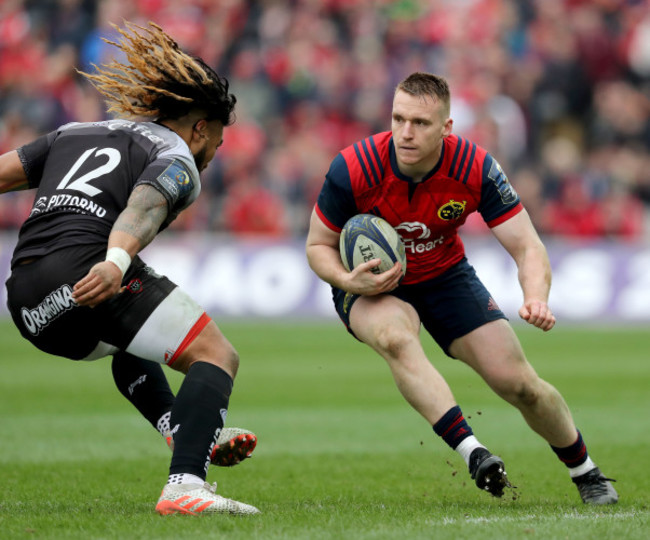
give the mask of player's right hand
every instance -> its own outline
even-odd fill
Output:
[[[348,281],[345,288],[346,291],[351,293],[369,296],[389,292],[397,287],[403,275],[401,263],[396,262],[392,268],[379,274],[372,273],[372,269],[380,265],[382,260],[376,258],[361,264],[352,270],[348,275]]]
[[[519,314],[521,318],[530,324],[545,331],[545,332],[551,330],[555,325],[556,319],[547,303],[541,300],[526,300],[519,310]]]
[[[103,261],[96,264],[89,270],[88,274],[74,285],[72,297],[78,305],[93,307],[121,292],[126,288],[121,286],[122,278],[122,273],[118,267],[113,263],[109,261]]]

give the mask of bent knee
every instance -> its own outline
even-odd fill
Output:
[[[200,354],[195,351],[182,355],[172,367],[177,370],[186,373],[193,364],[197,362],[202,362],[215,365],[227,372],[234,380],[238,370],[240,361],[238,352],[228,343],[226,346],[222,345],[215,351],[211,354]]]
[[[237,372],[240,362],[240,358],[239,354],[232,345],[228,341],[228,350],[224,352],[225,357],[224,358],[224,363],[231,368],[232,372],[235,373]]]
[[[383,357],[391,359],[399,359],[403,357],[405,352],[418,340],[418,336],[404,328],[396,328],[388,327],[379,329],[376,333],[374,347]]]
[[[186,373],[190,366],[196,362],[204,362],[216,365],[228,373],[234,379],[238,369],[240,361],[238,352],[219,330],[215,323],[211,321],[181,355],[179,358],[178,366],[171,366]]]
[[[510,403],[518,407],[524,407],[528,408],[536,405],[542,396],[541,382],[539,379],[531,381],[527,380],[509,381],[505,381],[498,386],[495,390],[500,396]]]
[[[195,356],[194,361],[202,361],[214,364],[228,372],[234,378],[239,367],[240,361],[240,356],[233,346],[225,337],[221,336],[221,339],[212,342],[208,349],[207,354],[206,353]]]

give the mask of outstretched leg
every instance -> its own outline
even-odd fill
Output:
[[[557,389],[539,377],[526,358],[519,342],[509,323],[503,319],[485,324],[453,342],[450,348],[451,354],[471,366],[499,396],[516,407],[533,430],[546,440],[561,460],[568,467],[570,476],[578,486],[583,501],[592,504],[611,504],[617,502],[618,497],[608,478],[604,477],[590,458],[585,444],[575,425],[567,404]]]
[[[420,321],[415,309],[409,304],[391,295],[358,298],[351,309],[350,326],[356,337],[379,353],[387,362],[399,391],[412,407],[432,425],[434,432],[463,457],[471,475],[479,488],[499,497],[503,494],[504,487],[509,486],[503,461],[489,452],[476,438],[458,406],[446,381],[426,357],[419,338]]]

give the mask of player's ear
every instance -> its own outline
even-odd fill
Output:
[[[199,119],[192,127],[192,138],[204,139],[208,138],[207,131],[207,121],[204,119]]]
[[[444,123],[443,126],[442,133],[442,137],[445,138],[451,135],[453,126],[453,119],[449,118],[447,118]]]

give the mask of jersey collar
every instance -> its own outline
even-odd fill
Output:
[[[393,137],[391,136],[389,143],[389,152],[391,168],[395,176],[401,180],[411,183],[414,183],[412,177],[404,175],[398,167],[394,145]],[[437,173],[441,166],[444,158],[446,145],[443,138],[441,150],[441,154],[437,163],[431,171],[425,175],[421,182],[417,182],[419,184],[427,181]]]

